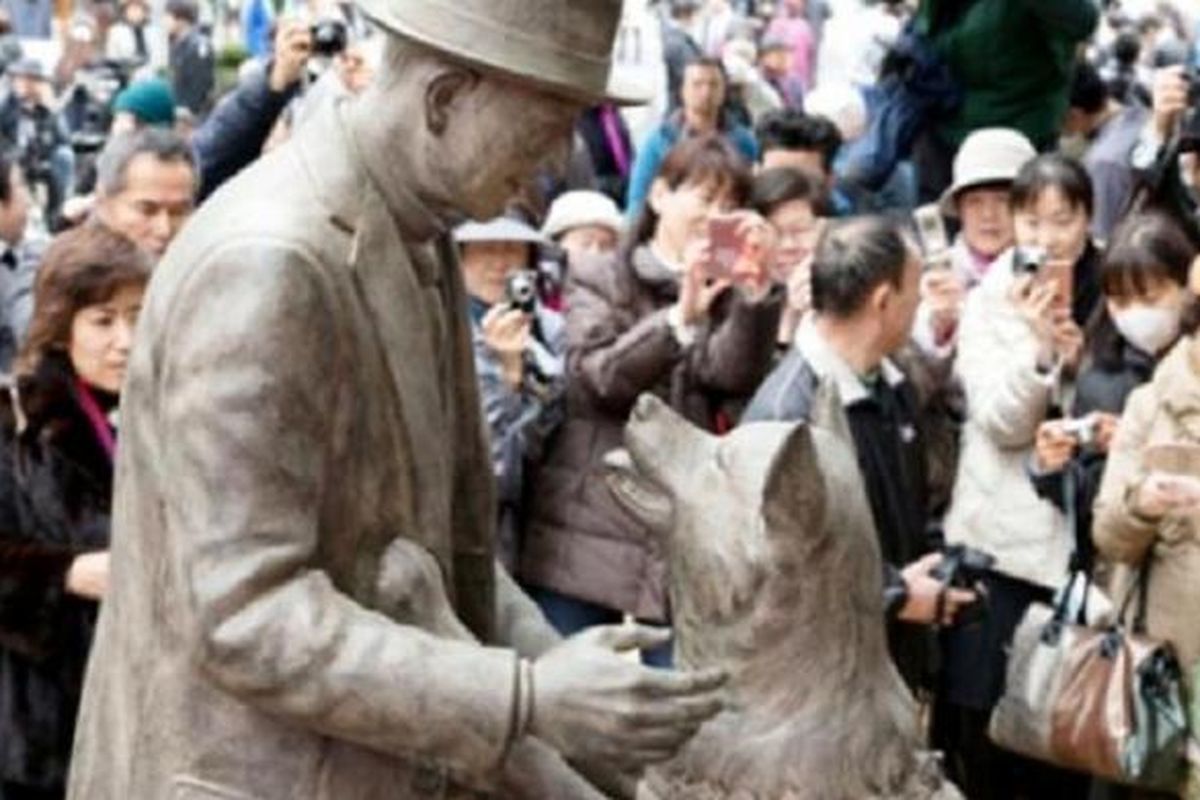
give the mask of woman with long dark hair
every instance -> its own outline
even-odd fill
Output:
[[[0,771],[0,800],[46,800],[63,797],[77,709],[97,611],[108,584],[109,518],[117,432],[116,411],[149,266],[135,245],[103,227],[91,224],[63,234],[48,250],[36,283],[34,315],[13,376],[0,401]]]

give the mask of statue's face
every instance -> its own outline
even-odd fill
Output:
[[[441,141],[445,167],[444,182],[455,205],[476,219],[488,219],[501,213],[507,204],[533,178],[541,166],[565,165],[568,159],[575,119],[583,105],[505,80],[487,77],[465,89],[460,102],[451,103],[449,123]]]

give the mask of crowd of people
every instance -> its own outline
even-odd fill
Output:
[[[1200,444],[1200,22],[1170,3],[980,0],[662,0],[648,8],[662,34],[663,116],[640,127],[611,102],[588,109],[531,184],[515,186],[507,215],[454,229],[497,490],[496,531],[501,562],[563,636],[628,618],[670,626],[671,608],[661,547],[608,492],[604,467],[640,394],[654,392],[693,424],[718,435],[756,421],[810,421],[819,388],[833,388],[852,439],[878,536],[889,653],[909,689],[930,706],[930,745],[944,753],[947,773],[970,799],[1156,797],[1005,751],[988,738],[989,718],[1003,692],[1011,637],[1031,604],[1049,604],[1082,573],[1116,606],[1137,573],[1147,582],[1147,631],[1175,647],[1190,685],[1200,671],[1200,455],[1181,473],[1146,462],[1148,447]],[[53,66],[23,54],[17,37],[0,38],[6,92],[0,108],[0,367],[9,374],[0,422],[0,800],[62,797],[91,634],[108,586],[108,540],[120,394],[142,295],[155,266],[195,210],[229,180],[327,107],[369,86],[381,50],[367,23],[344,3],[310,16],[272,16],[269,4],[249,2],[241,15],[249,56],[220,97],[208,11],[191,0],[170,0],[160,21],[143,0],[124,0],[118,9],[79,11],[62,26],[62,58]],[[987,554],[989,564],[972,586],[949,586],[940,567],[954,545]],[[927,61],[941,69],[943,84],[917,93],[913,77]],[[642,653],[646,664],[671,666],[669,643]]]

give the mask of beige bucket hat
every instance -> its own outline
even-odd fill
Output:
[[[473,66],[498,72],[589,105],[607,101],[625,105],[637,105],[649,100],[632,88],[621,88],[610,84],[613,45],[622,15],[622,0],[356,0],[366,16],[386,30],[429,47]]]
[[[989,184],[1012,183],[1023,166],[1037,156],[1037,151],[1028,139],[1018,131],[1006,128],[984,128],[971,133],[960,146],[953,163],[953,183],[941,197],[941,209],[943,214],[950,217],[957,216],[957,196],[966,189]]]

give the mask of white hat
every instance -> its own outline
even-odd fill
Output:
[[[956,196],[967,188],[989,184],[1011,183],[1025,164],[1037,156],[1037,151],[1027,138],[1017,131],[1006,128],[987,128],[975,131],[966,138],[958,150],[953,163],[953,183],[943,194],[941,200],[942,213],[951,217],[957,216]]]
[[[574,228],[593,225],[612,229],[620,237],[624,224],[623,217],[614,201],[607,196],[595,191],[578,190],[564,193],[557,198],[550,207],[542,232],[545,237],[554,239]]]
[[[454,239],[460,244],[483,242],[517,242],[529,244],[544,244],[545,240],[539,232],[520,220],[502,216],[483,222],[469,221],[458,226],[454,231]]]

